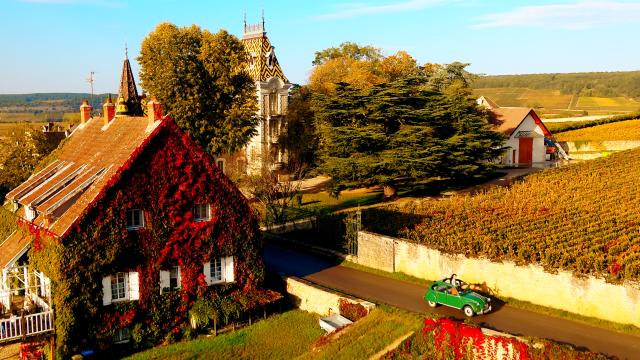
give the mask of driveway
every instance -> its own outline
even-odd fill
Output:
[[[434,309],[430,308],[422,298],[428,287],[365,272],[341,266],[326,258],[266,243],[264,250],[264,257],[268,269],[282,274],[297,276],[328,287],[371,301],[384,303],[411,311],[424,313],[435,312],[460,319],[465,318],[460,311],[442,306]],[[640,359],[640,337],[615,332],[571,321],[544,315],[503,305],[491,313],[474,317],[470,320],[481,326],[516,335],[532,336],[574,345],[579,349],[594,351],[617,356],[622,359]]]

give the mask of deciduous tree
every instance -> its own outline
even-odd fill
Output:
[[[165,107],[182,129],[187,132],[202,146],[208,149],[211,153],[232,152],[244,146],[254,134],[258,119],[254,83],[245,69],[247,58],[243,44],[235,37],[223,30],[214,34],[195,25],[188,27],[178,27],[169,23],[162,23],[143,40],[138,60],[141,66],[140,76],[143,88],[163,102]]]

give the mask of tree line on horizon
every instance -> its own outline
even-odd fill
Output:
[[[619,97],[640,98],[640,71],[628,71],[624,72],[599,72],[565,73],[532,74],[510,75],[488,75],[478,76],[473,85],[474,89],[489,88],[518,88],[541,89],[560,90],[561,94],[600,97]]]

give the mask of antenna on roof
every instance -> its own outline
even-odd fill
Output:
[[[247,24],[246,15],[246,10],[244,10],[243,18],[244,28],[244,33],[246,33]]]
[[[265,22],[264,11],[264,7],[262,10],[262,27],[264,33],[265,30]]]
[[[128,49],[126,41],[125,42],[125,60],[129,59],[128,58]]]
[[[94,77],[94,71],[90,71],[89,75],[86,80],[89,85],[90,85],[91,99],[91,103],[93,103],[94,92],[93,85],[95,80]]]

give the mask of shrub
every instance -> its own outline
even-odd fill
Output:
[[[358,303],[353,303],[346,299],[343,298],[339,300],[339,310],[341,315],[350,320],[354,322],[362,318],[368,314],[367,308]]]

